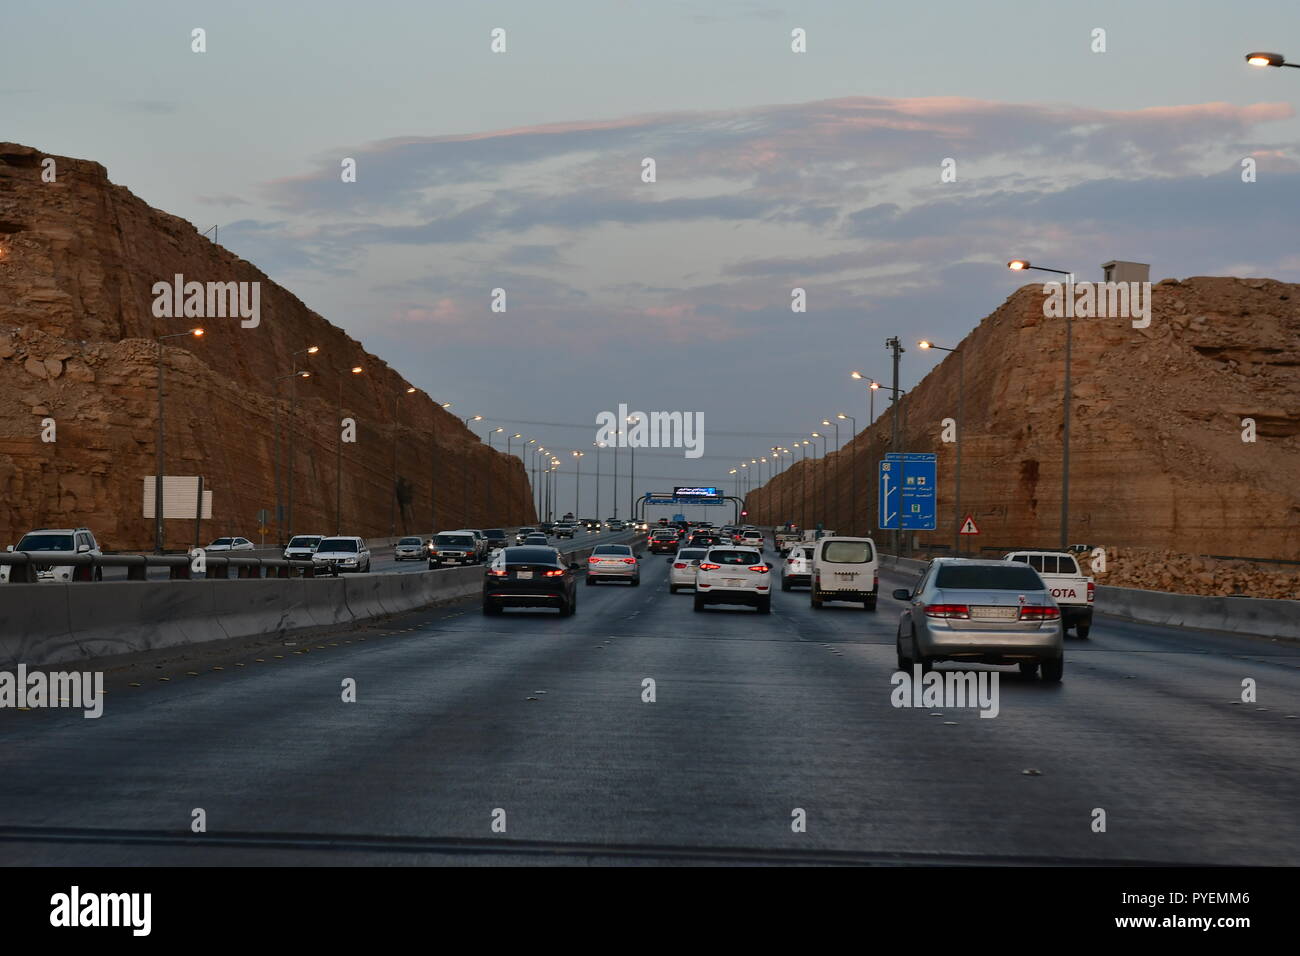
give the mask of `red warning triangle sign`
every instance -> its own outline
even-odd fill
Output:
[[[965,518],[961,526],[959,533],[963,535],[978,535],[980,532],[974,521],[972,516],[968,514]]]

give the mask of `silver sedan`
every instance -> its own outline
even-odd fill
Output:
[[[1060,610],[1040,576],[1027,565],[1008,561],[938,558],[932,561],[913,590],[895,589],[893,596],[907,605],[900,617],[896,642],[899,668],[910,671],[914,663],[928,671],[935,662],[947,660],[999,664],[1018,664],[1022,673],[1032,677],[1041,668],[1043,680],[1058,683],[1063,677],[1063,635]]]

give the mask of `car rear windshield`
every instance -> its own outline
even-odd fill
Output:
[[[593,551],[593,555],[611,555],[628,556],[632,554],[631,547],[623,545],[605,545],[596,547]]]
[[[707,552],[703,549],[683,549],[678,551],[676,559],[693,560],[701,559]]]
[[[652,536],[657,539],[664,540],[671,540],[676,538],[677,536],[675,532],[667,531],[655,531]]]
[[[355,553],[358,549],[356,541],[348,539],[337,538],[322,540],[318,548],[320,552],[351,552]]]
[[[16,550],[21,551],[74,551],[73,535],[41,534],[29,535],[23,537]]]
[[[944,566],[939,569],[935,583],[937,588],[989,590],[1019,590],[1036,591],[1045,589],[1043,583],[1036,572],[1028,567],[1018,567],[1009,564],[1005,566],[986,565],[968,566]]]
[[[288,547],[295,548],[313,548],[323,539],[315,536],[297,536],[290,540]]]
[[[723,565],[753,565],[761,562],[760,556],[755,551],[731,550],[713,550],[708,553],[708,560]]]
[[[859,564],[868,563],[873,560],[872,548],[868,542],[845,541],[832,541],[823,543],[822,560],[831,563],[844,563]]]
[[[505,549],[505,561],[506,565],[523,564],[543,564],[556,565],[558,561],[557,551],[550,548],[518,547]]]
[[[501,538],[505,537],[505,532],[500,529],[489,529],[484,532],[485,537],[490,538]]]
[[[435,544],[439,546],[451,547],[470,548],[474,548],[474,537],[469,535],[438,534],[435,539]]]
[[[423,541],[417,537],[407,537],[401,539],[399,542],[400,545],[420,545]]]

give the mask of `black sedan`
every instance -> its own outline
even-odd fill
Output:
[[[534,546],[507,547],[499,551],[485,572],[482,608],[484,615],[498,615],[507,607],[553,607],[558,609],[561,616],[569,616],[576,612],[576,572],[580,566],[567,562],[555,548]]]

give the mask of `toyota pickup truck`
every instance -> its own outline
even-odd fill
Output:
[[[801,536],[799,532],[793,531],[778,531],[775,535],[775,544],[782,557],[785,557],[789,552],[792,546],[801,541]]]
[[[1077,637],[1083,639],[1088,637],[1092,621],[1095,596],[1095,585],[1092,578],[1082,573],[1074,555],[1062,552],[1044,551],[1017,551],[1006,554],[1004,560],[1026,563],[1038,572],[1061,611],[1062,627],[1067,630],[1073,626]]]

